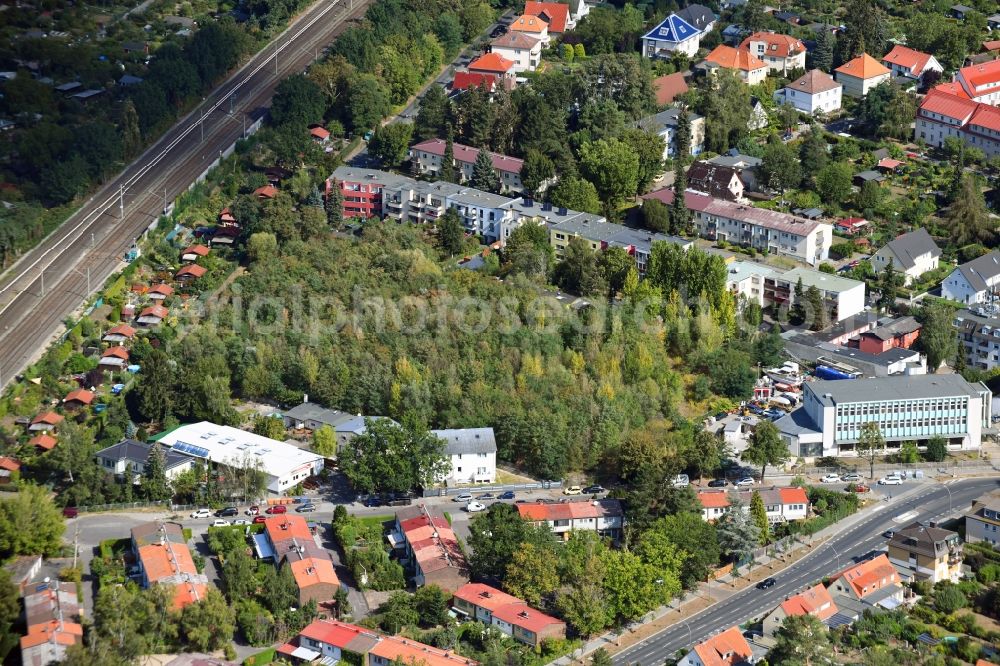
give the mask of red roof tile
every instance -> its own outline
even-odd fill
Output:
[[[150,294],[156,294],[165,296],[169,296],[173,294],[173,288],[169,285],[161,283],[152,287],[149,291]]]
[[[793,596],[783,602],[781,606],[787,616],[812,615],[821,620],[826,620],[837,612],[837,608],[828,590],[821,583],[799,594]]]
[[[475,583],[467,583],[454,592],[454,598],[460,599],[478,607],[486,609],[492,612],[501,607],[512,604],[526,604],[523,600],[485,584]]]
[[[548,28],[551,33],[560,33],[565,32],[568,20],[568,12],[569,8],[568,4],[556,2],[538,2],[530,0],[525,3],[524,13],[528,15],[541,16],[548,22]]]
[[[498,153],[491,153],[493,167],[501,171],[519,173],[523,165],[523,160]],[[455,160],[463,163],[474,164],[480,149],[453,142],[453,152]],[[446,141],[436,138],[413,145],[412,150],[423,151],[440,157],[444,155],[446,145]]]
[[[95,395],[93,392],[85,389],[76,389],[71,391],[65,396],[64,401],[65,402],[77,401],[85,405],[89,405],[93,402]]]
[[[38,414],[32,421],[32,425],[37,424],[58,425],[64,418],[63,416],[52,411],[49,411]]]
[[[835,71],[838,73],[866,80],[878,77],[890,73],[890,70],[877,61],[871,56],[864,52],[863,54],[838,67]]]
[[[464,90],[471,87],[478,87],[481,85],[485,85],[489,91],[494,91],[497,79],[494,74],[474,72],[456,72],[452,84],[452,89],[455,91]]]
[[[527,14],[523,14],[513,21],[509,27],[510,30],[534,33],[539,33],[546,32],[548,28],[548,22],[537,16]]]
[[[949,82],[940,84],[931,89],[931,92],[941,92],[964,98],[969,100],[969,96],[959,82]]]
[[[979,104],[975,112],[969,121],[969,125],[974,127],[987,129],[996,132],[1000,132],[1000,108],[995,107],[985,104]]]
[[[749,645],[738,627],[734,626],[721,633],[695,645],[693,649],[700,659],[704,666],[733,666],[747,660],[753,655]]]
[[[706,61],[714,63],[724,68],[731,69],[737,69],[748,72],[767,68],[767,66],[761,59],[744,49],[736,49],[732,47],[720,44],[713,49],[706,57]]]
[[[193,254],[197,256],[207,256],[210,251],[208,247],[200,244],[195,244],[183,250],[181,253],[182,256]]]
[[[781,500],[783,505],[792,504],[809,504],[808,496],[804,488],[792,486],[778,488]]]
[[[164,307],[160,305],[153,305],[142,310],[140,314],[140,318],[144,317],[153,316],[162,319],[168,315],[169,311]]]
[[[954,120],[960,124],[964,124],[971,118],[977,107],[977,103],[969,99],[939,91],[935,87],[921,102],[919,107],[920,113],[935,113]]]
[[[263,198],[271,199],[276,196],[278,191],[277,188],[269,184],[256,189],[253,194],[258,197]]]
[[[128,350],[121,346],[114,346],[109,348],[102,354],[102,358],[107,358],[112,357],[127,361],[129,358]]]
[[[6,470],[11,472],[18,471],[21,465],[16,459],[10,457],[4,456],[0,456],[0,469]]]
[[[494,53],[487,53],[473,61],[468,66],[469,71],[475,71],[493,73],[506,73],[514,66],[514,62]]]
[[[330,132],[322,127],[312,127],[309,132],[312,137],[322,140],[327,140],[330,136]]]
[[[979,87],[988,85],[994,83],[1000,82],[1000,60],[996,60],[985,63],[978,64],[963,68],[959,70],[958,77],[966,82],[973,87]]]
[[[658,106],[665,106],[672,103],[679,95],[686,93],[690,89],[682,72],[675,73],[659,77],[653,80],[653,85],[656,101]]]
[[[923,71],[931,57],[930,55],[901,45],[896,44],[891,51],[883,57],[882,61],[886,64],[893,64],[919,74]]]
[[[832,576],[831,579],[836,580],[843,578],[852,589],[859,600],[883,587],[899,582],[896,570],[884,553],[875,558],[853,565]]]
[[[727,492],[723,490],[700,490],[697,494],[698,499],[703,508],[725,508],[730,506],[730,503]]]
[[[198,278],[202,277],[206,274],[207,270],[205,267],[195,264],[191,264],[184,266],[176,272],[175,277],[180,278],[190,276],[194,278]]]
[[[493,616],[502,621],[522,628],[536,634],[553,625],[564,625],[564,622],[528,606],[523,603],[517,604],[507,604],[493,611]]]
[[[132,338],[137,331],[132,327],[125,323],[114,326],[105,333],[105,337],[114,335],[115,336],[121,336],[127,338]]]
[[[796,55],[805,51],[805,47],[801,40],[791,36],[772,32],[756,32],[743,40],[739,47],[742,50],[749,50],[751,42],[758,42],[762,41],[766,43],[764,54],[768,56],[785,58],[791,55]]]
[[[42,449],[47,451],[52,449],[57,445],[58,441],[53,437],[45,433],[42,433],[30,439],[28,443],[31,446]]]

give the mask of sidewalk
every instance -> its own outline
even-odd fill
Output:
[[[688,619],[731,597],[763,579],[772,576],[797,562],[831,537],[868,519],[875,511],[884,509],[885,503],[877,502],[809,537],[804,537],[794,550],[777,557],[766,555],[755,560],[755,564],[747,574],[735,576],[728,574],[716,580],[701,583],[672,605],[658,608],[639,621],[626,626],[621,633],[609,631],[592,639],[572,653],[551,662],[547,666],[569,666],[575,663],[582,663],[585,657],[600,648],[604,648],[609,654],[615,654],[649,638],[663,630]],[[918,484],[893,497],[893,503],[924,490],[924,484]]]

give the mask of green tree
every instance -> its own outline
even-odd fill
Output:
[[[295,74],[284,79],[280,82],[275,91],[270,110],[271,117],[276,125],[293,125],[304,130],[310,124],[321,122],[326,111],[326,100],[320,87],[306,76],[302,74]]]
[[[247,242],[247,253],[252,262],[259,263],[266,263],[277,258],[278,254],[278,245],[277,240],[274,234],[269,232],[256,232],[251,235]]]
[[[447,128],[445,148],[441,162],[441,166],[438,175],[440,179],[447,182],[456,183],[460,182],[460,175],[455,165],[454,152],[454,136],[450,123]]]
[[[663,170],[663,155],[665,147],[664,139],[657,134],[638,128],[627,128],[621,135],[622,140],[627,143],[638,158],[637,189],[633,194],[640,194],[647,191],[654,178]]]
[[[533,222],[529,222],[521,225],[510,234],[504,252],[504,261],[510,266],[513,273],[518,273],[534,277],[545,277],[554,258],[554,250],[549,241],[549,231],[545,226]]]
[[[835,43],[835,39],[832,33],[827,29],[822,29],[818,31],[816,38],[816,44],[813,50],[809,51],[807,55],[811,62],[811,67],[830,73],[832,69]]]
[[[336,458],[337,452],[337,443],[336,434],[332,427],[324,424],[313,432],[312,437],[312,450],[316,453],[328,459]]]
[[[385,165],[391,167],[398,167],[407,157],[414,125],[409,123],[391,123],[376,128],[369,144],[369,153],[378,159]]]
[[[253,432],[259,435],[280,441],[284,441],[285,437],[285,428],[283,420],[281,417],[265,415],[256,415],[253,420]]]
[[[955,245],[960,247],[974,243],[979,243],[990,246],[996,236],[993,225],[989,222],[989,215],[979,183],[974,174],[963,174],[961,182],[961,186],[955,198],[944,217],[946,226],[951,229],[952,240]]]
[[[933,436],[927,442],[924,457],[931,462],[942,462],[947,456],[947,440],[940,436]]]
[[[123,155],[126,159],[130,159],[136,156],[142,148],[142,140],[139,122],[139,118],[134,104],[131,99],[126,99],[122,106],[120,129]]]
[[[607,287],[598,264],[597,254],[591,249],[589,241],[575,235],[570,241],[564,251],[564,258],[556,267],[554,277],[555,283],[566,291],[583,295],[591,295],[606,291]]]
[[[874,480],[874,465],[879,456],[885,455],[884,454],[886,444],[878,424],[873,421],[862,424],[858,443],[856,445],[857,454],[868,461],[870,466],[870,478]]]
[[[711,570],[719,564],[720,550],[715,526],[704,521],[699,513],[685,511],[657,519],[649,528],[648,533],[659,533],[675,546],[677,550],[686,554],[680,574],[681,583],[685,589],[691,589],[700,581],[706,580]],[[645,531],[640,539],[645,538]]]
[[[383,604],[378,607],[378,616],[379,626],[385,631],[393,635],[399,634],[404,627],[417,625],[420,621],[420,615],[414,607],[414,598],[402,591],[393,593]]]
[[[603,646],[592,653],[590,661],[590,666],[612,666],[613,663],[611,657]]]
[[[737,567],[750,558],[761,543],[759,530],[749,512],[743,510],[743,506],[736,501],[716,524],[719,545],[723,553],[730,557]]]
[[[624,248],[616,246],[609,246],[600,252],[597,262],[604,282],[607,284],[609,293],[613,295],[623,289],[628,272],[635,270],[635,261]]]
[[[828,629],[815,615],[805,614],[786,617],[775,636],[775,644],[768,655],[769,663],[793,666],[809,666],[832,663],[834,654]]]
[[[673,188],[674,197],[670,207],[669,224],[670,234],[690,234],[693,215],[687,207],[684,193],[686,189],[686,176],[681,161],[676,161]]]
[[[750,438],[748,446],[741,455],[742,460],[761,467],[761,482],[763,483],[767,466],[776,466],[783,465],[789,458],[788,443],[782,439],[776,426],[770,421],[759,422]]]
[[[388,419],[369,419],[365,418],[365,432],[352,438],[339,452],[339,467],[355,489],[366,492],[405,491],[429,485],[438,477],[447,471],[448,462],[444,454],[444,442],[427,431],[396,424]]]
[[[586,144],[581,148],[581,170],[585,178],[593,183],[604,205],[605,214],[615,218],[619,208],[627,198],[634,196],[638,188],[639,166],[639,158],[628,144],[613,138]]]
[[[583,43],[578,43],[574,45],[574,55],[576,60],[581,60],[587,57],[586,50]]]
[[[472,550],[469,562],[473,577],[500,580],[504,578],[507,566],[513,559],[513,555],[526,543],[531,543],[543,548],[551,539],[551,531],[546,527],[537,529],[520,518],[520,514],[514,506],[498,502],[490,505],[487,511],[470,523],[468,544]]]
[[[0,560],[19,555],[37,555],[54,556],[60,553],[65,525],[60,512],[54,504],[50,493],[42,487],[24,482],[12,498],[0,501]]]
[[[20,615],[19,591],[12,581],[9,572],[5,569],[0,569],[0,657],[5,657],[17,642],[17,633],[13,628]]]
[[[520,175],[525,192],[529,195],[535,196],[540,192],[541,185],[555,176],[555,168],[551,159],[539,150],[531,148],[527,151]]]
[[[678,114],[676,127],[674,131],[674,139],[676,152],[674,157],[679,161],[684,162],[688,160],[691,152],[691,139],[692,135],[690,118],[690,114],[687,109],[686,105],[682,105]]]
[[[934,606],[937,611],[947,614],[951,614],[969,604],[965,595],[958,586],[948,581],[935,585],[934,596]]]
[[[827,149],[827,143],[824,136],[823,128],[814,121],[799,148],[800,169],[803,187],[808,187],[814,183],[817,176],[827,164],[829,160]]]
[[[761,180],[771,189],[783,192],[787,189],[795,187],[801,180],[799,161],[793,150],[786,143],[775,141],[765,146],[760,169]]]
[[[453,256],[462,252],[465,244],[465,231],[460,218],[455,208],[448,208],[438,222],[438,239],[442,248],[449,256]]]
[[[439,137],[448,122],[451,115],[451,104],[443,88],[437,85],[431,85],[421,99],[418,112],[413,125],[413,140],[419,142]]]
[[[420,619],[420,623],[424,626],[433,627],[447,624],[449,620],[448,612],[452,596],[436,585],[427,585],[417,589],[413,596],[413,605]]]
[[[391,110],[390,94],[380,80],[371,74],[364,73],[356,76],[352,79],[348,87],[346,107],[348,110],[350,123],[354,132],[358,134],[375,127]]]
[[[917,447],[916,442],[909,440],[901,443],[897,458],[900,463],[909,464],[920,462],[920,454]]]
[[[246,547],[236,547],[223,554],[225,558],[223,563],[222,570],[226,594],[230,602],[234,604],[241,600],[254,598],[258,591],[260,584],[256,574],[256,563],[246,552]]]
[[[825,329],[828,323],[827,318],[827,311],[825,301],[822,293],[815,285],[811,285],[806,291],[806,299],[809,304],[812,315],[812,321],[811,326],[812,330],[817,331]]]
[[[955,349],[956,333],[953,325],[954,313],[953,308],[942,302],[932,302],[923,306],[918,313],[918,318],[922,326],[919,340],[921,348],[927,356],[928,367],[932,373],[937,371],[941,364],[951,358]]]
[[[793,291],[793,295],[792,304],[789,313],[789,319],[793,324],[800,325],[806,321],[807,317],[807,301],[804,286],[801,277],[797,281]]]
[[[673,592],[679,591],[680,585],[676,571],[661,572],[655,567],[645,563],[635,554],[625,551],[610,550],[604,553],[603,559],[605,572],[604,579],[604,589],[610,612],[613,617],[624,622],[636,620],[653,609],[669,601]],[[658,578],[662,572],[665,578]]]
[[[643,223],[646,228],[653,231],[664,233],[670,229],[670,209],[658,199],[647,199],[642,202],[642,213]]]
[[[217,589],[210,587],[203,598],[197,602],[186,605],[181,612],[180,624],[188,646],[200,652],[210,652],[231,644],[235,630],[235,617],[233,612]]]
[[[343,221],[343,195],[340,184],[335,180],[331,179],[329,190],[326,196],[324,208],[326,213],[328,224],[333,227],[339,227]]]
[[[150,500],[161,500],[170,498],[172,494],[165,472],[166,458],[163,448],[158,444],[153,444],[143,474],[141,485],[143,495]]]
[[[159,349],[152,349],[143,363],[143,373],[134,391],[136,395],[136,406],[140,418],[146,421],[162,423],[166,416],[172,412],[172,396],[174,385],[174,372],[169,358],[165,352]]]
[[[904,276],[896,272],[891,259],[879,276],[879,283],[880,296],[878,302],[878,308],[886,312],[890,312],[895,310],[896,297],[898,289],[903,286]]]
[[[470,185],[474,188],[490,192],[496,193],[500,191],[500,181],[498,171],[494,168],[492,155],[486,147],[482,147],[479,151],[473,165],[472,173],[470,181]]]
[[[506,567],[504,579],[504,589],[509,593],[525,600],[529,605],[538,607],[544,598],[552,594],[559,586],[560,581],[557,568],[557,560],[551,547],[528,542],[514,550]]]
[[[551,202],[555,206],[588,213],[599,213],[601,209],[601,202],[595,185],[586,179],[577,177],[566,177],[560,179],[550,193]]]
[[[874,0],[851,0],[847,3],[844,18],[846,27],[838,41],[841,62],[845,62],[865,52],[876,54],[885,53],[885,45],[889,36],[888,18],[885,13]]]
[[[917,108],[913,96],[889,82],[884,82],[868,92],[861,104],[858,115],[867,129],[873,136],[904,139],[910,136],[910,127]]]
[[[769,523],[765,506],[762,498],[759,492],[754,490],[751,497],[750,508],[750,514],[756,527],[757,527],[761,543],[766,543],[770,541]]]
[[[845,205],[850,195],[852,187],[852,170],[850,166],[842,162],[831,162],[822,168],[815,176],[815,183],[816,191],[823,202],[828,205],[841,207]]]

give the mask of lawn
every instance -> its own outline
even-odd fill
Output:
[[[395,520],[393,515],[375,515],[377,516],[361,517],[356,517],[359,522],[366,527],[378,527],[379,529],[383,529],[384,523]]]

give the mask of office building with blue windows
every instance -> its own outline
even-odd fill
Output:
[[[891,376],[867,379],[816,381],[803,384],[803,406],[775,422],[794,457],[814,458],[822,456],[854,456],[863,425],[870,422],[877,423],[886,442],[887,452],[897,451],[903,441],[914,441],[921,448],[933,437],[943,437],[952,451],[979,450],[983,428],[989,425],[992,393],[983,383],[969,383],[960,374],[944,375]]]

